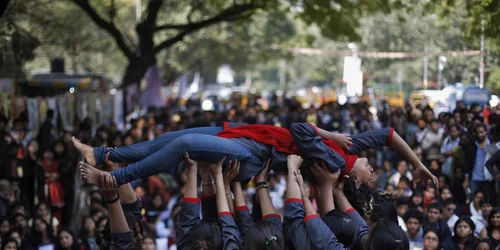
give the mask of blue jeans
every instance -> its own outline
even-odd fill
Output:
[[[188,152],[192,159],[199,161],[214,163],[220,161],[225,155],[227,157],[226,161],[233,160],[237,160],[241,162],[240,172],[236,178],[239,181],[248,179],[255,175],[263,168],[264,164],[258,157],[254,155],[235,140],[223,138],[215,136],[218,132],[222,131],[222,127],[204,127],[184,130],[163,134],[154,140],[116,149],[109,150],[110,154],[110,160],[120,162],[137,162],[129,165],[125,168],[112,171],[109,173],[115,177],[119,185],[124,184],[133,180],[153,175],[164,172],[174,173],[176,169],[184,160],[185,153]],[[105,154],[106,150],[102,149],[94,149],[100,154]]]

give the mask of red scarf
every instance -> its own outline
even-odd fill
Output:
[[[216,135],[216,136],[224,138],[239,138],[241,137],[251,139],[263,144],[275,147],[278,152],[289,154],[299,154],[298,150],[293,141],[291,134],[289,130],[271,125],[254,124],[239,126],[229,129],[228,130],[225,122],[224,130]],[[344,170],[344,174],[348,174],[351,170],[358,157],[355,155],[348,155],[348,152],[340,147],[337,143],[332,140],[322,140],[323,143],[329,148],[336,152],[344,158],[346,165],[346,169]]]

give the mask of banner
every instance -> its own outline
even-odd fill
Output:
[[[37,98],[28,98],[27,101],[27,108],[29,121],[28,124],[28,128],[30,131],[38,133],[39,129],[40,122],[39,109],[39,99]]]

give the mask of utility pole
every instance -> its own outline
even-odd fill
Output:
[[[423,85],[424,89],[427,89],[428,87],[428,53],[429,47],[428,49],[429,43],[429,22],[435,18],[437,16],[433,14],[434,15],[430,15],[425,18],[426,24],[426,40],[424,50],[425,55],[424,58],[424,66],[423,81]]]
[[[484,48],[485,44],[484,35],[484,17],[482,17],[481,22],[481,40],[480,47],[481,55],[479,69],[479,87],[482,88],[484,87],[484,64],[484,54],[485,56]]]

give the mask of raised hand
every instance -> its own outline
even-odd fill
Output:
[[[303,161],[302,157],[301,157],[297,155],[289,155],[287,158],[287,165],[289,170],[294,171],[299,169]]]
[[[197,166],[197,162],[195,160],[191,159],[188,152],[186,152],[184,156],[184,161],[187,168],[190,169],[195,166]]]
[[[416,180],[418,181],[422,178],[425,180],[427,180],[427,184],[430,185],[434,184],[435,186],[439,188],[439,182],[438,178],[429,171],[428,168],[423,165],[420,165],[418,169],[419,175],[418,175]]]
[[[266,164],[265,168],[260,171],[255,177],[255,179],[257,183],[262,182],[266,182],[268,173],[269,173],[269,169],[271,160],[270,158],[266,163]]]
[[[332,173],[326,166],[323,162],[321,167],[316,163],[314,163],[312,168],[312,172],[315,178],[315,179],[320,187],[327,187],[332,188],[336,186],[339,178],[340,174],[341,171],[337,171],[336,173]]]
[[[345,150],[347,150],[347,152],[352,144],[352,139],[349,135],[341,134],[334,134],[333,136],[333,140],[340,146]]]
[[[304,184],[302,174],[301,176],[300,170],[297,170],[293,172],[295,177],[295,179],[300,189],[301,195],[303,198],[308,197]]]
[[[234,163],[231,161],[229,161],[229,163],[226,169],[224,170],[223,175],[224,184],[227,190],[228,189],[229,189],[231,183],[238,174],[239,172],[240,166],[240,162],[237,160],[235,160]]]
[[[222,174],[222,166],[225,160],[226,160],[226,156],[224,156],[219,162],[215,163],[206,163],[209,170],[214,178],[217,175]]]

